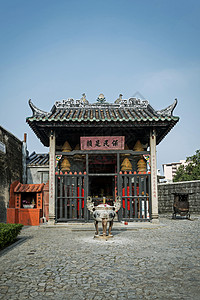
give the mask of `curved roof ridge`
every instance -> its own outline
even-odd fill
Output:
[[[178,102],[176,97],[174,101],[174,102],[166,108],[159,111],[157,111],[155,112],[159,115],[169,116],[172,116],[174,110]]]
[[[33,116],[43,115],[47,115],[50,114],[38,108],[32,103],[31,99],[29,99],[29,105],[33,113]]]

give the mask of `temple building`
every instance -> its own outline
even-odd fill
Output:
[[[86,206],[87,199],[90,195],[95,203],[101,203],[104,196],[108,204],[112,204],[118,195],[121,200],[121,208],[118,213],[118,221],[151,220],[156,222],[158,215],[157,171],[156,158],[156,147],[165,137],[178,121],[179,117],[172,115],[177,102],[176,98],[173,104],[162,110],[154,110],[147,100],[142,100],[134,98],[122,99],[122,95],[113,103],[108,103],[102,93],[98,97],[96,103],[89,103],[84,93],[80,100],[69,99],[55,102],[50,112],[45,112],[38,108],[29,99],[29,104],[33,114],[27,118],[27,122],[44,146],[49,147],[49,223],[64,222],[75,220],[86,222],[90,220],[90,214]]]

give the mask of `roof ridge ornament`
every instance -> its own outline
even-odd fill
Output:
[[[83,93],[81,99],[74,100],[73,98],[69,98],[66,100],[64,99],[60,101],[56,101],[52,109],[54,111],[56,109],[61,109],[69,107],[83,107],[89,105],[89,101],[86,99],[86,95],[87,94]]]
[[[120,105],[120,107],[125,107],[123,106],[138,108],[138,109],[141,108],[147,108],[148,104],[149,106],[149,101],[147,100],[136,99],[135,97],[131,97],[127,100],[128,99],[122,99],[122,93],[121,95],[120,93],[119,98],[116,99],[114,103]]]
[[[133,106],[135,108],[147,108],[148,104],[149,106],[149,101],[147,100],[142,100],[138,98],[139,99],[137,99],[133,97],[132,97],[128,99],[129,106]]]
[[[103,93],[102,93],[98,96],[97,101],[98,103],[102,104],[106,102],[106,99]]]
[[[89,102],[86,98],[86,94],[84,93],[83,92],[82,97],[80,100],[82,101],[82,103],[86,105],[90,103]]]
[[[173,104],[170,105],[166,108],[159,111],[157,111],[155,112],[159,115],[169,116],[172,116],[174,110],[178,102],[176,97],[175,100],[173,103]]]
[[[38,108],[32,103],[31,99],[29,99],[29,105],[33,113],[33,116],[44,115],[49,115],[49,113],[42,110]]]
[[[137,98],[132,97],[127,100],[128,99],[122,99],[123,94],[120,94],[118,98],[113,102],[115,103],[110,103],[106,102],[106,99],[103,93],[102,93],[98,96],[97,101],[96,103],[88,103],[90,102],[86,99],[86,95],[87,94],[83,93],[81,99],[74,100],[73,98],[69,98],[66,100],[64,99],[60,101],[56,101],[51,111],[52,112],[53,112],[58,109],[63,109],[73,107],[81,108],[84,107],[105,107],[105,106],[112,107],[131,107],[137,109],[142,109],[147,108],[148,104],[149,106],[149,101],[147,100],[135,99]]]
[[[122,98],[123,95],[121,94],[119,94],[119,98],[116,99],[114,103],[117,104],[119,104],[121,102]]]

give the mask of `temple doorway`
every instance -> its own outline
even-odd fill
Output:
[[[89,177],[89,195],[94,199],[95,205],[102,203],[103,196],[104,197],[106,197],[106,203],[112,205],[113,205],[113,201],[115,198],[115,177],[113,176],[108,176],[105,175],[101,176],[93,176]]]
[[[106,203],[112,205],[115,198],[115,193],[117,182],[117,176],[115,176],[117,171],[117,159],[116,154],[98,154],[96,155],[92,154],[94,155],[89,155],[89,178],[88,195],[91,196],[95,203],[95,205],[102,203],[104,196],[106,199]]]

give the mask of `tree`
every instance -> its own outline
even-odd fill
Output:
[[[175,176],[174,175],[173,181],[176,182],[185,181],[200,180],[200,150],[197,150],[195,155],[191,156],[192,157],[187,157],[186,161],[186,165],[181,165],[178,169]]]

